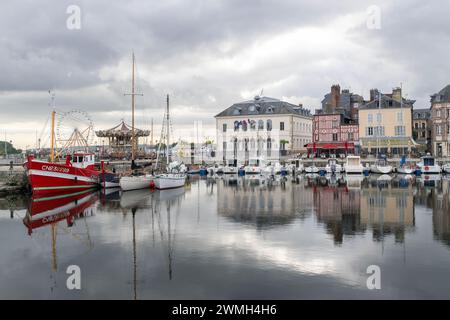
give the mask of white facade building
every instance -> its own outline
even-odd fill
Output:
[[[253,100],[237,103],[216,115],[217,149],[216,160],[235,160],[239,163],[247,163],[249,159],[261,158],[268,160],[275,160],[301,153],[306,153],[305,144],[312,142],[312,116],[310,111],[300,106],[295,105],[272,98],[256,96]]]

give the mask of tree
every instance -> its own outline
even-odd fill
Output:
[[[6,151],[8,155],[11,154],[17,154],[21,153],[21,150],[19,149],[15,149],[11,143],[10,142],[6,142]],[[0,141],[0,155],[5,155],[5,141]]]

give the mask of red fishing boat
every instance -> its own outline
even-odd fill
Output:
[[[66,156],[66,163],[56,163],[35,159],[30,155],[24,165],[30,186],[33,194],[38,195],[46,194],[75,192],[89,189],[97,187],[101,182],[99,178],[103,171],[101,170],[95,170],[94,166],[95,162],[95,157],[93,153],[77,152],[72,155]]]

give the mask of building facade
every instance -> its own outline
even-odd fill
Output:
[[[341,90],[340,85],[336,84],[331,86],[330,92],[324,95],[322,102],[322,108],[316,111],[313,121],[313,142],[307,146],[308,152],[317,156],[323,155],[330,156],[331,154],[338,155],[340,154],[357,153],[357,147],[359,138],[358,119],[358,112],[359,108],[364,102],[363,97],[352,93],[348,90]]]
[[[427,152],[431,152],[432,128],[431,117],[431,113],[430,109],[413,109],[413,135],[414,139],[420,146],[423,151]]]
[[[363,153],[371,155],[381,154],[392,155],[408,155],[417,145],[412,136],[412,113],[413,105],[415,101],[404,99],[400,88],[394,88],[392,94],[382,94],[375,89],[370,91],[371,100],[359,108],[359,130],[360,146]]]
[[[324,154],[328,156],[331,154],[337,155],[350,153],[355,154],[359,139],[359,128],[358,124],[344,116],[344,114],[338,113],[339,114],[315,114],[313,120],[313,143],[306,145],[309,152],[317,155]]]
[[[336,84],[332,86],[330,92],[324,95],[324,98],[321,103],[322,105],[322,109],[317,111],[317,114],[330,114],[339,113],[344,115],[344,117],[356,123],[358,122],[358,111],[359,107],[365,103],[364,99],[362,96],[352,93],[347,89],[341,90],[340,85]]]
[[[312,116],[309,110],[300,105],[295,105],[273,98],[256,96],[253,100],[246,101],[234,104],[217,115],[216,114],[217,150],[216,158],[224,161],[233,159],[241,163],[247,163],[250,158],[261,158],[273,160],[306,152],[305,145],[312,141]]]
[[[432,136],[432,151],[435,156],[440,157],[446,157],[450,156],[450,147],[449,145],[450,141],[449,139],[450,129],[449,125],[450,121],[450,85],[448,85],[438,93],[431,96],[431,122],[432,128],[431,132]]]

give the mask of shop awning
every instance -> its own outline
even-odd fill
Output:
[[[354,149],[355,147],[354,143],[353,142],[345,143],[346,142],[338,143],[322,143],[318,142],[320,143],[310,143],[306,145],[306,148],[309,149],[326,149],[330,150],[331,149]]]

